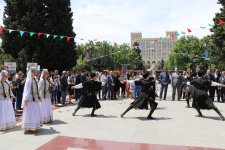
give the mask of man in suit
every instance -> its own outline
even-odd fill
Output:
[[[163,91],[164,93],[164,97],[163,97],[165,101],[166,99],[167,94],[168,84],[172,83],[171,82],[170,77],[167,71],[168,70],[164,70],[164,71],[160,73],[159,81],[161,86],[160,89],[160,101],[162,99]]]
[[[212,74],[210,70],[207,70],[207,72],[203,79],[215,82],[215,78],[214,74]],[[216,87],[212,86],[209,85],[208,89],[210,97],[212,100],[213,101],[214,101],[215,93],[215,88]]]
[[[171,81],[172,89],[172,99],[174,102],[175,98],[176,92],[177,90],[178,98],[177,96],[179,102],[181,98],[181,88],[183,81],[183,77],[179,72],[178,68],[176,66],[175,70],[174,74],[173,72],[171,77],[172,79],[172,83]]]
[[[108,100],[113,100],[114,98],[114,82],[113,77],[114,79],[113,74],[113,73],[114,72],[110,71],[108,77],[107,75],[107,80],[108,94]]]
[[[225,92],[225,88],[223,87],[221,87],[220,92],[221,102],[225,102],[225,97],[224,96]],[[225,84],[225,71],[222,71],[222,76],[220,76],[219,81],[220,84]]]
[[[62,106],[63,106],[67,105],[64,103],[66,102],[67,90],[68,85],[67,78],[67,73],[68,72],[64,71],[63,70],[62,75],[60,79],[60,84],[61,92],[62,102]]]
[[[219,79],[221,76],[221,75],[218,69],[215,69],[214,73],[215,81],[215,82],[219,83]],[[215,91],[217,94],[217,101],[220,102],[220,87],[215,87]]]

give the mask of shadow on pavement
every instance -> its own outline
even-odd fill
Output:
[[[147,119],[147,117],[126,117],[128,118],[124,117],[126,119],[138,119],[142,121],[155,121],[168,120],[172,119],[174,118],[163,117],[159,117],[161,118],[154,117],[155,119],[150,120],[152,119]]]
[[[160,110],[164,110],[168,108],[164,107],[158,107],[155,109]]]
[[[221,118],[219,117],[212,117],[208,116],[204,116],[200,118],[208,119],[217,120],[221,120]]]
[[[56,131],[54,128],[50,127],[50,129],[47,129],[41,128],[37,134],[34,135],[36,136],[49,135],[55,134],[59,134],[61,132]]]
[[[12,132],[21,131],[22,131],[21,125],[20,125],[18,126],[17,126],[11,129],[5,131],[1,131],[0,134],[4,134]]]
[[[89,114],[85,114],[87,115],[83,115],[83,117],[87,117],[96,118],[116,118],[118,116],[114,116],[112,115],[106,116],[101,114],[93,117]],[[77,116],[79,116],[78,114]],[[81,115],[80,114],[80,116],[81,116]]]
[[[49,124],[45,124],[43,125],[49,126],[56,125],[67,124],[69,123],[59,120],[53,120],[53,122]]]

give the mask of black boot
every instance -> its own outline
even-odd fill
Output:
[[[186,98],[187,106],[189,109],[190,107],[190,105],[189,98]]]
[[[98,115],[95,114],[94,113],[96,109],[94,106],[91,113],[91,117],[94,117]]]
[[[224,121],[225,119],[223,115],[222,115],[218,109],[218,108],[213,109],[218,113],[221,118],[222,121]]]
[[[199,107],[198,106],[197,102],[194,101],[195,107],[195,108],[197,111],[199,115],[199,117],[203,117],[202,113],[201,112]]]
[[[150,109],[150,112],[148,116],[147,115],[147,119],[156,119],[152,117],[152,115],[155,110],[156,109],[152,109],[151,111]]]
[[[123,117],[126,113],[132,109],[133,109],[133,106],[132,105],[130,106],[121,114],[121,118],[123,118]]]
[[[74,117],[76,113],[80,108],[80,106],[78,106],[74,111],[72,114]]]
[[[156,119],[152,117],[153,112],[154,112],[157,107],[158,103],[154,102],[152,102],[150,103],[151,109],[148,116],[147,115],[147,119]]]
[[[203,117],[203,116],[199,108],[196,108],[197,111],[199,115],[199,117]]]

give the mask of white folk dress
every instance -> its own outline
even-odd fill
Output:
[[[0,83],[0,130],[2,131],[13,128],[16,126],[16,122],[14,110],[12,104],[12,100],[11,102],[10,96],[13,96],[13,94],[10,88],[9,87],[9,83],[8,85],[5,81],[5,83]],[[4,85],[4,89],[5,91],[6,97],[4,97],[3,87],[2,84]]]
[[[41,105],[40,103],[41,109],[41,114],[43,123],[49,123],[53,121],[53,113],[51,99],[50,91],[49,90],[50,84],[48,80],[42,78],[39,82],[38,86],[39,90],[39,94],[41,99]]]
[[[34,79],[32,79],[32,84],[31,84],[33,88],[31,88],[32,90],[30,90],[30,94],[28,99],[23,99],[23,109],[22,124],[22,128],[23,130],[32,131],[38,130],[42,125],[43,122],[41,116],[40,101],[38,93],[38,88],[37,81]],[[24,101],[26,101],[28,102],[27,105],[24,105]],[[33,92],[31,91],[33,90]]]

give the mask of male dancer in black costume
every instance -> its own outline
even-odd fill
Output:
[[[202,77],[204,73],[204,72],[200,70],[198,73],[198,78],[190,82],[190,84],[194,86],[193,98],[193,102],[192,107],[196,109],[200,117],[202,117],[203,116],[200,110],[201,109],[208,109],[208,110],[212,109],[216,111],[220,117],[223,122],[225,119],[223,115],[222,115],[218,109],[213,103],[212,99],[209,96],[207,92],[209,86],[222,86],[224,87],[225,85],[219,84],[218,83],[207,80],[204,80]]]
[[[89,108],[93,108],[91,114],[92,117],[96,116],[98,116],[94,114],[95,110],[100,108],[101,106],[97,98],[96,93],[97,92],[100,90],[101,86],[101,82],[95,81],[97,77],[95,73],[90,73],[90,80],[75,86],[73,87],[76,89],[83,88],[83,94],[78,104],[78,106],[74,111],[72,114],[74,117],[76,113],[81,107]]]
[[[134,108],[145,109],[149,108],[148,107],[148,103],[150,103],[151,110],[150,111],[149,116],[148,114],[147,119],[156,119],[152,117],[153,112],[154,112],[157,107],[158,103],[155,102],[155,97],[156,95],[154,89],[155,84],[154,78],[150,78],[150,72],[146,72],[143,76],[143,77],[144,78],[139,81],[135,81],[136,86],[137,85],[141,85],[141,92],[139,98],[130,104],[130,106],[121,114],[121,118],[122,117],[130,110]]]
[[[192,98],[193,88],[191,85],[187,85],[187,82],[191,82],[193,80],[197,79],[197,73],[195,72],[190,75],[192,76],[187,76],[185,79],[185,88],[184,86],[185,93],[185,97],[187,104],[187,108],[190,108],[190,99]]]

